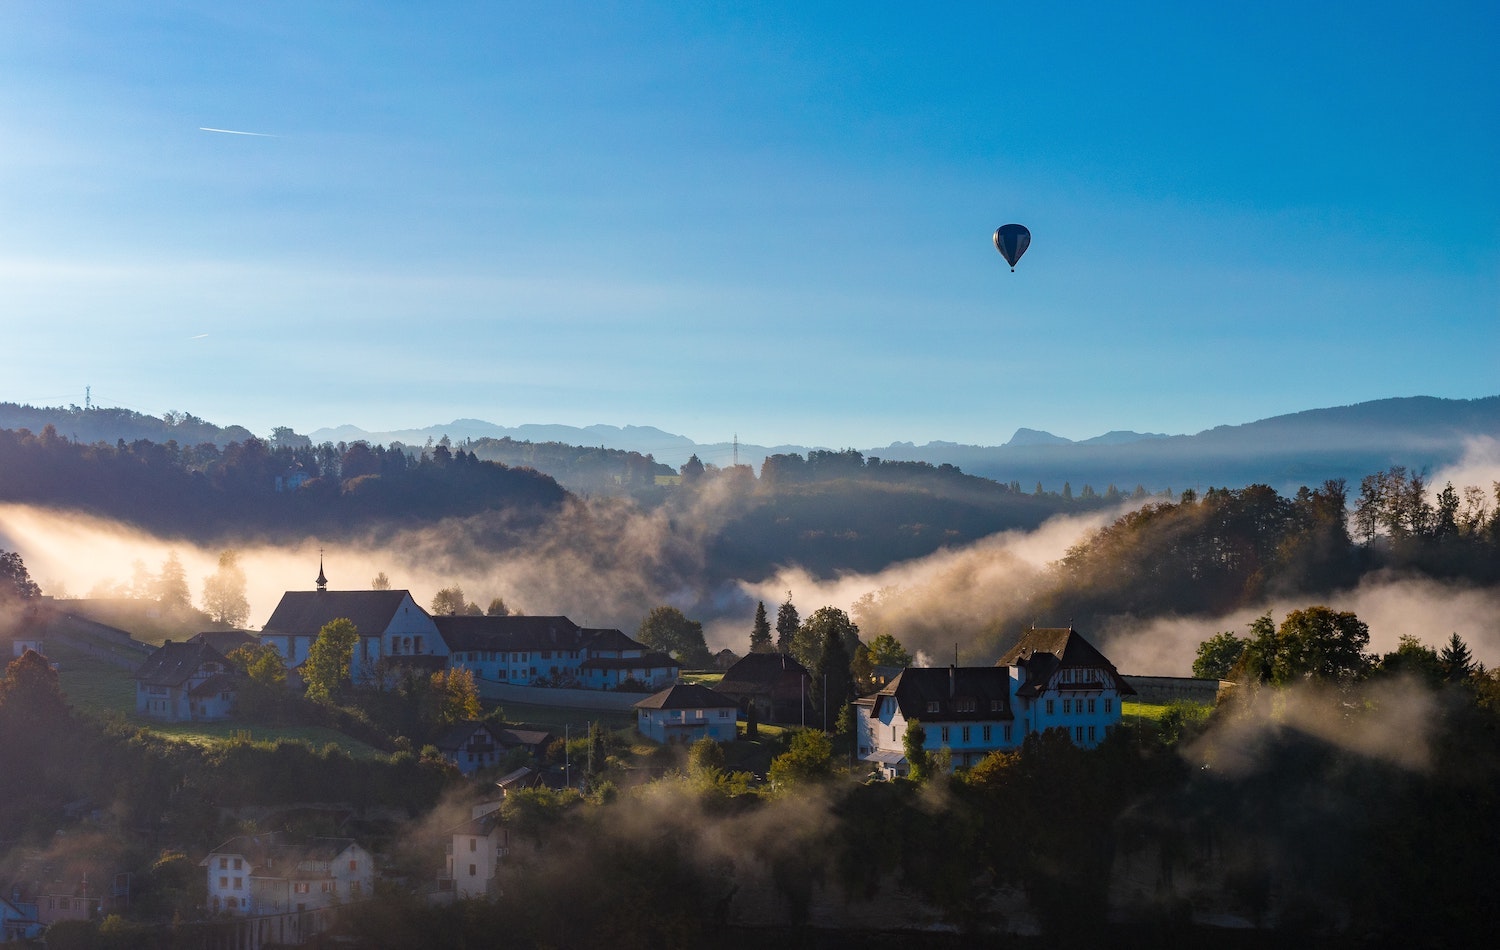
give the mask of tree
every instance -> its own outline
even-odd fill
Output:
[[[337,691],[350,677],[352,660],[359,635],[354,623],[346,618],[338,618],[324,625],[310,648],[303,666],[303,678],[306,685],[306,694],[309,699],[321,702],[330,702]]]
[[[486,616],[508,616],[512,613],[503,599],[497,596],[493,598],[485,612]]]
[[[152,584],[155,599],[163,609],[169,611],[191,608],[191,594],[185,571],[175,551],[170,551],[162,566],[161,571]]]
[[[768,620],[764,602],[760,601],[757,606],[750,638],[750,653],[766,653],[775,652],[771,637],[771,630]]]
[[[1347,684],[1363,677],[1372,666],[1372,658],[1363,652],[1369,641],[1368,627],[1351,612],[1336,612],[1325,606],[1314,606],[1290,612],[1277,630],[1277,653],[1272,669],[1272,679],[1280,686],[1302,678]]]
[[[691,775],[713,778],[723,771],[726,765],[725,751],[720,743],[709,737],[705,737],[693,743],[689,750],[688,768]]]
[[[637,640],[652,649],[667,653],[689,668],[703,669],[712,666],[712,658],[707,648],[701,623],[690,620],[677,608],[665,605],[653,608],[638,628]]]
[[[913,664],[913,657],[895,637],[889,634],[881,634],[873,639],[869,645],[870,660],[873,665],[903,669]]]
[[[431,677],[432,692],[437,700],[436,720],[443,725],[477,719],[482,711],[472,671],[466,668],[451,668],[433,673]]]
[[[244,671],[250,681],[269,689],[279,689],[283,687],[286,679],[285,663],[279,651],[269,644],[245,644],[230,652],[226,658]]]
[[[1223,680],[1229,678],[1245,649],[1248,641],[1238,637],[1231,632],[1226,631],[1216,634],[1200,643],[1192,668],[1193,675],[1198,678]]]
[[[803,626],[804,630],[812,629],[820,647],[816,661],[812,667],[812,697],[814,708],[822,717],[822,729],[830,731],[840,715],[844,706],[855,698],[855,686],[847,644],[851,638],[857,643],[857,629],[841,609],[824,607],[815,612]]]
[[[902,739],[903,751],[908,763],[908,778],[918,784],[925,782],[931,775],[931,755],[926,749],[927,734],[925,728],[917,718],[908,721],[907,727]]]
[[[1470,650],[1458,633],[1454,632],[1438,656],[1445,679],[1449,682],[1460,682],[1470,677],[1476,670]]]
[[[1416,678],[1435,688],[1445,682],[1445,672],[1436,650],[1424,644],[1416,636],[1400,635],[1397,649],[1381,657],[1378,670],[1380,674],[1389,675],[1402,674]]]
[[[32,581],[20,553],[0,549],[0,603],[12,600],[24,600],[36,598],[41,594],[40,588]]]
[[[694,453],[690,458],[680,469],[680,473],[683,485],[691,485],[701,480],[705,472],[705,466]]]
[[[204,608],[214,622],[238,627],[245,623],[249,614],[249,606],[246,594],[246,580],[244,572],[238,563],[238,554],[232,550],[225,550],[219,555],[218,570],[205,580],[203,596]]]
[[[800,619],[797,609],[792,602],[790,590],[788,593],[788,599],[779,607],[776,628],[777,635],[776,646],[777,651],[784,654],[791,652],[792,644],[800,624]]]
[[[859,642],[858,628],[843,610],[832,607],[824,607],[818,609],[801,624],[794,638],[791,652],[798,661],[811,670],[818,664],[827,637],[836,636],[842,639],[845,664],[849,661]]]
[[[390,579],[384,571],[381,571],[370,581],[372,590],[391,590],[391,585]]]
[[[789,750],[773,759],[768,772],[768,778],[774,786],[781,787],[824,782],[832,776],[832,743],[828,736],[820,730],[807,729],[794,733]]]
[[[431,613],[438,615],[481,615],[483,611],[475,604],[467,601],[461,586],[456,585],[440,589],[434,597],[431,603]]]

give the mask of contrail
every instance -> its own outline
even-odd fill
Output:
[[[258,137],[278,137],[272,134],[234,130],[204,127],[199,127],[200,131]]]

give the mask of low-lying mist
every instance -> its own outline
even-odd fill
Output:
[[[789,592],[803,618],[824,605],[850,611],[866,641],[888,632],[927,663],[950,663],[956,646],[962,664],[990,664],[1025,625],[1058,626],[1073,622],[1070,616],[1029,616],[1029,605],[1053,580],[1050,568],[1069,548],[1126,512],[1124,507],[1050,519],[1035,531],[1007,531],[867,573],[821,577],[790,563],[763,577],[714,578],[704,554],[726,525],[747,511],[746,495],[725,478],[650,509],[619,498],[572,499],[541,527],[517,532],[502,513],[486,513],[422,526],[357,529],[340,538],[301,537],[288,542],[245,540],[233,544],[246,577],[250,628],[262,626],[285,590],[311,590],[321,557],[332,589],[367,589],[378,573],[426,607],[439,589],[456,585],[482,609],[498,596],[512,609],[531,614],[565,614],[584,626],[617,627],[632,634],[652,607],[668,602],[704,622],[709,647],[746,651],[756,602],[764,601],[772,618]],[[1357,613],[1371,629],[1371,650],[1388,652],[1405,633],[1437,646],[1455,631],[1468,642],[1477,660],[1492,665],[1500,656],[1500,592],[1428,580],[1372,575],[1351,590],[1316,598],[1273,599],[1219,616],[1112,617],[1083,632],[1126,673],[1188,676],[1197,643],[1221,630],[1244,634],[1251,620],[1269,611],[1276,617],[1314,602]],[[13,504],[0,506],[0,547],[19,552],[44,593],[56,596],[117,596],[128,592],[140,571],[156,572],[172,553],[182,562],[194,602],[202,601],[203,581],[216,570],[222,545],[209,547],[151,535],[102,518]],[[1433,476],[1428,486],[1481,484],[1500,477],[1500,441],[1476,440],[1461,464]]]

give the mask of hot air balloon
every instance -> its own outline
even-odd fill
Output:
[[[997,229],[994,234],[993,239],[996,248],[1011,266],[1013,273],[1016,264],[1026,251],[1029,246],[1031,236],[1029,230],[1025,226],[1018,224],[1006,224]]]

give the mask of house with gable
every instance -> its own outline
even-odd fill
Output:
[[[811,677],[807,669],[791,655],[778,652],[748,654],[731,665],[715,688],[719,692],[736,700],[742,713],[749,715],[752,707],[758,722],[798,724],[815,719],[809,713],[808,704],[811,693]]]
[[[452,724],[433,743],[446,760],[454,764],[462,775],[471,775],[478,770],[495,766],[505,753],[493,728],[487,723],[480,721],[463,721]]]
[[[217,846],[199,864],[206,869],[209,911],[247,917],[318,914],[336,906],[366,900],[372,896],[375,871],[373,856],[351,838],[314,838],[298,843],[279,833],[236,837]],[[299,937],[322,930],[327,921],[320,915],[311,919]]]
[[[1053,727],[1066,730],[1076,745],[1088,748],[1096,746],[1120,722],[1122,698],[1136,693],[1108,659],[1071,626],[1066,628],[1033,628],[1023,631],[1022,638],[999,658],[997,666],[1011,668],[1016,685],[1015,697],[1024,704],[1029,731],[1040,732]]]
[[[636,703],[637,728],[643,735],[660,743],[671,741],[692,742],[705,737],[720,741],[733,741],[737,735],[737,701],[703,685],[687,683],[678,683]]]
[[[406,663],[432,672],[447,665],[448,649],[431,616],[404,590],[329,591],[321,565],[315,591],[286,591],[260,633],[260,641],[279,650],[289,670],[301,666],[324,625],[341,618],[351,620],[360,636],[351,660],[350,677],[357,684],[372,684],[383,674]]]
[[[136,684],[136,709],[139,714],[164,721],[209,721],[226,719],[232,715],[237,700],[238,676],[224,656],[204,641],[175,643],[168,641],[147,658],[133,674]]]
[[[1024,737],[1024,722],[1017,723],[1012,698],[1014,685],[1009,670],[1003,667],[951,667],[945,668],[905,668],[875,694],[856,701],[856,751],[859,759],[871,763],[886,779],[907,774],[909,767],[904,748],[906,731],[912,720],[920,721],[926,734],[924,748],[931,753],[941,748],[949,748],[954,768],[976,764],[993,751],[1017,748]]]
[[[903,744],[909,722],[919,719],[926,734],[926,751],[949,750],[953,768],[975,765],[991,752],[1017,750],[1028,735],[1054,728],[1063,729],[1075,744],[1089,749],[1097,745],[1120,721],[1122,697],[1135,693],[1105,657],[1072,628],[1032,628],[991,667],[905,668],[879,691],[856,702],[856,754],[888,779],[910,771]]]

